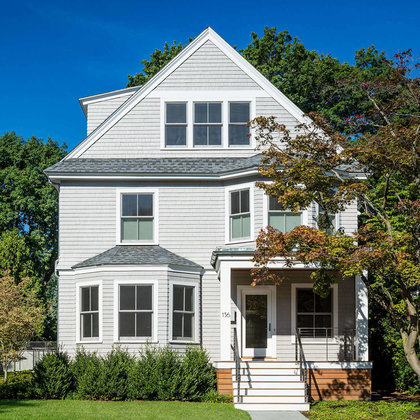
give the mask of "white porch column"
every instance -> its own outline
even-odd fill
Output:
[[[231,266],[226,262],[222,262],[220,268],[220,344],[220,361],[231,361]]]
[[[366,287],[360,276],[356,274],[355,283],[355,304],[356,306],[355,311],[356,343],[355,341],[356,349],[356,357],[357,361],[369,361],[368,344],[368,292]]]

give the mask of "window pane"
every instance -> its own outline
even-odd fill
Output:
[[[320,328],[324,327],[329,328],[331,327],[331,315],[315,315],[315,327]],[[325,332],[323,329],[323,334],[325,337]]]
[[[132,220],[133,219],[122,219],[122,240],[137,240],[138,238],[138,223],[136,219]]]
[[[97,311],[98,309],[98,287],[91,287],[91,309],[89,310],[93,311]]]
[[[279,203],[277,197],[275,197],[269,196],[269,210],[279,210],[279,211],[283,210],[283,206]]]
[[[250,141],[250,139],[248,135],[249,131],[248,127],[245,125],[229,125],[229,145],[249,145]]]
[[[92,316],[92,337],[99,337],[99,314],[97,313],[93,313]]]
[[[173,338],[183,337],[182,336],[182,321],[183,315],[179,313],[173,313]]]
[[[134,337],[135,335],[135,313],[133,312],[120,312],[119,315],[119,325],[120,337]]]
[[[124,194],[122,197],[122,216],[136,216],[137,214],[137,195],[130,194]]]
[[[231,214],[236,214],[240,212],[240,192],[238,191],[236,191],[231,193]]]
[[[166,104],[166,123],[186,123],[186,104],[184,103],[177,104],[173,103],[170,103]]]
[[[295,215],[290,213],[287,213],[285,217],[285,232],[289,232],[293,230],[296,227],[301,225],[301,217],[300,213]]]
[[[142,310],[152,310],[152,286],[137,286],[137,308],[135,309]]]
[[[194,310],[193,297],[194,293],[193,295],[194,288],[192,287],[185,287],[185,311],[192,311]]]
[[[240,192],[240,204],[241,204],[240,208],[240,212],[243,213],[249,212],[249,190],[243,190],[241,191]]]
[[[221,145],[221,126],[208,126],[209,134],[209,139],[208,144],[211,145]]]
[[[251,236],[250,233],[250,216],[248,215],[244,216],[241,216],[242,220],[242,237],[246,238]]]
[[[231,235],[232,239],[239,238],[243,237],[242,236],[242,220],[241,216],[235,216],[230,219],[232,219],[231,224],[232,233]]]
[[[269,213],[269,225],[276,229],[277,229],[284,233],[285,231],[285,218],[284,214]]]
[[[195,125],[193,131],[194,135],[194,145],[207,145],[207,126],[199,126]]]
[[[173,309],[176,310],[184,310],[184,287],[180,286],[174,286],[173,289]]]
[[[139,239],[142,240],[153,240],[153,220],[141,219],[139,221]]]
[[[120,310],[134,310],[135,308],[135,286],[120,286]]]
[[[196,103],[195,106],[195,123],[206,123],[208,122],[207,117],[207,103]]]
[[[152,335],[152,313],[148,312],[139,312],[141,313],[136,313],[137,331],[136,337],[151,337]]]
[[[314,325],[313,324],[313,315],[298,315],[297,318],[297,327],[300,328],[308,328],[312,329]]]
[[[173,146],[181,146],[186,145],[186,126],[173,126],[167,125],[166,128],[166,145]]]
[[[297,312],[314,312],[314,294],[312,289],[299,289],[297,292]]]
[[[332,304],[331,292],[333,291],[330,291],[330,293],[327,297],[323,298],[317,295],[315,295],[315,311],[318,312],[332,312],[332,307],[331,302]]]
[[[88,338],[92,336],[91,325],[91,314],[83,314],[81,315],[82,321],[82,337],[84,338]]]
[[[184,333],[183,337],[186,338],[193,338],[193,314],[184,314]]]
[[[214,123],[221,123],[221,103],[209,103],[209,121],[207,122]]]
[[[249,103],[230,103],[230,122],[233,123],[247,123],[249,119]]]
[[[153,216],[153,195],[151,194],[146,194],[148,195],[140,194],[142,195],[138,195],[138,216]]]
[[[82,303],[81,307],[83,312],[91,310],[90,309],[90,303],[89,305],[90,300],[90,298],[89,300],[90,294],[89,287],[85,287],[81,289],[82,299]]]

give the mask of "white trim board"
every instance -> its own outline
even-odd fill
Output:
[[[214,30],[208,27],[187,46],[152,78],[128,99],[97,127],[62,160],[79,157],[85,151],[132,109],[183,63],[207,41],[211,41],[229,58],[274,99],[278,102],[294,117],[301,123],[311,123],[310,119],[304,116],[302,111],[270,82],[244,58],[215,32]]]

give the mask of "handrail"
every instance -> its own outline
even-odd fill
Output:
[[[304,382],[305,396],[305,402],[309,402],[309,397],[310,389],[308,386],[307,378],[308,374],[308,365],[305,356],[301,339],[299,328],[296,328],[295,351],[296,361],[300,362],[299,363],[300,376],[300,380]]]
[[[233,328],[234,333],[234,337],[233,350],[234,354],[235,370],[235,375],[237,383],[237,401],[239,404],[240,400],[240,365],[241,361],[240,360],[239,349],[237,331],[236,327]]]

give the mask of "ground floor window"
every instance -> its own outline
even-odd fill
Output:
[[[296,315],[296,325],[302,337],[331,337],[333,333],[333,316],[332,309],[333,291],[331,288],[329,296],[321,297],[319,295],[315,294],[312,288],[298,288],[296,291],[296,306],[297,310]]]
[[[195,340],[195,286],[177,285],[173,285],[172,296],[172,340],[184,340],[191,341]]]
[[[147,339],[152,337],[153,325],[153,315],[154,311],[153,304],[153,285],[133,285],[119,285],[119,310],[118,315],[119,339],[135,338],[138,339],[140,338]]]
[[[80,287],[81,310],[80,311],[80,330],[81,340],[91,339],[95,339],[99,338],[99,285],[92,286]]]

